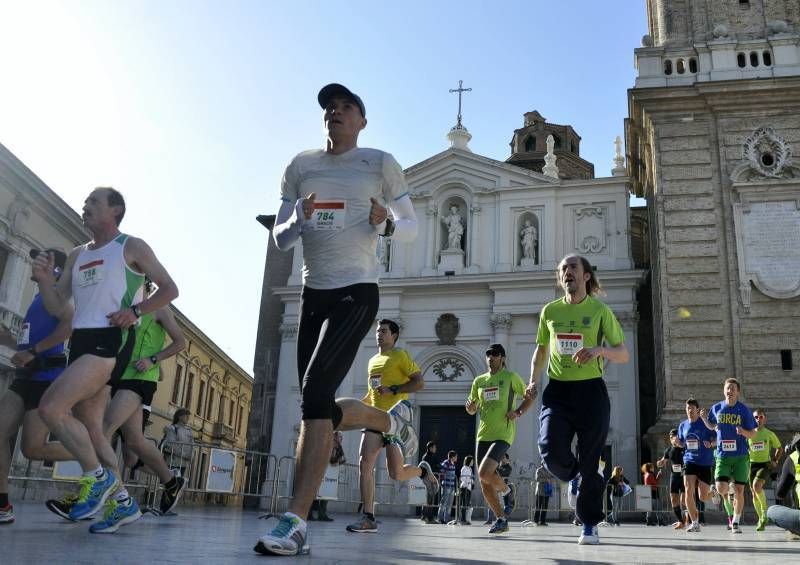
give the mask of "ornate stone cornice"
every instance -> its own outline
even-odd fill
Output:
[[[290,324],[284,323],[280,325],[279,330],[281,334],[284,339],[291,339],[296,338],[298,330],[298,324]]]
[[[509,331],[513,324],[512,314],[508,313],[493,313],[490,317],[490,324],[494,330],[502,330]]]

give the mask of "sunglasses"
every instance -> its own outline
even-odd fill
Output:
[[[502,355],[501,353],[494,351],[487,351],[486,354],[487,357],[501,357]]]

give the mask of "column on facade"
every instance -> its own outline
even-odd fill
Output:
[[[492,313],[489,320],[493,330],[493,343],[498,343],[502,344],[508,353],[509,345],[508,341],[511,328],[513,323],[512,314],[508,313]]]
[[[437,224],[436,222],[438,213],[435,206],[435,203],[431,202],[426,209],[427,223],[426,257],[425,260],[425,270],[429,272],[434,271],[434,265],[436,252],[435,245]]]
[[[478,226],[481,210],[481,206],[472,206],[470,209],[471,216],[470,223],[470,242],[468,251],[469,255],[469,260],[468,265],[471,271],[478,272],[477,255],[476,251],[478,247]]]

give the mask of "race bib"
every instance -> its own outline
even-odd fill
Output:
[[[567,355],[572,356],[578,351],[583,348],[583,334],[556,334],[556,351],[561,355]]]
[[[345,201],[314,201],[314,212],[311,219],[314,230],[331,231],[335,231],[342,230],[345,224],[346,209],[346,205]]]
[[[97,260],[78,267],[78,277],[77,284],[81,287],[85,287],[95,285],[103,281],[105,273],[104,260]]]
[[[694,451],[699,449],[699,440],[695,439],[687,439],[686,442],[686,448],[689,450]]]
[[[370,388],[374,390],[378,388],[381,384],[381,375],[379,374],[377,375],[371,375],[369,379],[370,384]]]
[[[18,334],[17,344],[18,346],[27,345],[29,344],[30,336],[30,324],[31,323],[27,322],[22,324],[19,335]]]
[[[736,440],[722,440],[721,443],[722,451],[727,452],[732,452],[737,450]]]
[[[499,400],[499,387],[491,387],[483,389],[483,401],[494,401]]]
[[[756,441],[758,442],[753,442],[751,445],[751,451],[756,452],[761,452],[765,451],[766,446],[764,441]]]
[[[680,473],[682,470],[682,465],[680,464],[672,464],[672,469],[673,473]]]

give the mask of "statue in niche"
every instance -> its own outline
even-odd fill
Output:
[[[525,225],[520,232],[520,236],[522,248],[522,258],[525,259],[535,260],[535,252],[538,234],[535,226],[533,226],[531,220],[527,219],[525,221]]]
[[[464,232],[464,228],[461,215],[459,213],[459,208],[457,204],[452,204],[450,207],[450,214],[442,218],[442,221],[448,229],[448,239],[447,250],[461,250],[461,239]]]

